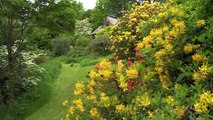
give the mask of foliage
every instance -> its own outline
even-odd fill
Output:
[[[74,33],[75,23],[76,19],[78,19],[80,18],[83,11],[83,7],[82,4],[79,3],[74,0],[61,0],[57,2],[54,0],[49,1],[43,0],[41,1],[35,1],[34,6],[38,11],[36,12],[34,21],[36,25],[42,28],[46,28],[50,31],[50,35],[53,37],[55,37],[58,35],[63,32],[67,32]]]
[[[121,18],[119,24],[112,31],[111,37],[112,39],[112,48],[120,56],[115,56],[113,60],[104,60],[94,66],[96,68],[89,73],[90,80],[85,83],[80,81],[75,84],[75,89],[73,93],[79,97],[70,102],[66,100],[62,104],[68,108],[66,119],[97,119],[101,120],[108,119],[122,119],[126,120],[131,119],[137,120],[144,119],[158,119],[162,120],[167,119],[212,119],[213,109],[213,89],[212,82],[213,71],[212,50],[213,39],[212,28],[212,20],[211,16],[205,18],[199,18],[198,14],[193,14],[189,19],[189,13],[192,11],[188,9],[188,4],[180,4],[171,1],[164,3],[157,3],[149,4],[145,2],[142,6],[133,5],[133,10],[128,14]],[[127,60],[121,58],[128,58],[132,58]],[[130,50],[125,52],[126,48]],[[194,13],[200,12],[195,10]]]
[[[31,31],[30,35],[27,36],[28,41],[29,39],[28,43],[29,41],[28,45],[31,46],[33,46],[35,50],[35,48],[37,48],[43,50],[50,50],[52,48],[51,43],[51,42],[48,29],[35,28]]]
[[[108,47],[109,49],[109,37],[107,33],[103,33],[105,34],[102,34],[95,36],[96,37],[92,40],[91,41],[89,46],[93,52],[97,53],[101,55],[106,55],[110,53]]]
[[[75,41],[74,37],[65,35],[64,36],[63,34],[59,36],[52,40],[53,52],[56,56],[64,55],[69,51],[71,44],[72,46],[75,42]]]
[[[86,36],[91,34],[92,30],[90,26],[89,19],[87,18],[80,21],[77,21],[75,24],[75,35],[79,36],[86,35]]]
[[[47,59],[45,62],[40,65],[40,67],[44,68],[46,72],[43,73],[41,77],[41,81],[36,87],[32,87],[30,90],[19,96],[18,96],[16,100],[14,100],[10,108],[6,106],[0,106],[0,118],[4,120],[14,120],[14,119],[18,120],[22,120],[36,111],[43,105],[48,101],[50,100],[50,99],[53,95],[52,90],[55,86],[52,85],[52,84],[57,76],[60,72],[61,65],[61,61],[58,59]]]
[[[161,3],[156,2],[153,4],[145,4],[142,6],[138,6],[135,4],[133,4],[132,9],[132,10],[121,17],[117,25],[113,27],[111,32],[109,33],[111,41],[111,47],[110,49],[116,53],[119,56],[123,58],[131,57],[135,55],[130,53],[134,53],[135,44],[138,42],[149,33],[152,27],[154,21],[153,17],[162,11],[162,10],[167,8],[167,6],[166,4],[158,5]],[[141,24],[145,24],[146,23],[147,27],[145,26],[141,26]],[[120,55],[121,53],[122,55],[122,56]],[[124,55],[122,54],[125,53]]]
[[[88,55],[90,51],[89,50],[87,47],[77,46],[72,46],[67,54],[69,56],[74,57],[78,57]]]
[[[75,46],[81,47],[85,47],[88,46],[89,42],[90,42],[91,38],[90,36],[78,36],[76,39]]]

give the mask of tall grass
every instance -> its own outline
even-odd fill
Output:
[[[42,66],[45,70],[44,74],[41,76],[42,78],[41,82],[36,86],[32,88],[21,96],[20,96],[14,100],[14,101],[10,107],[4,106],[0,106],[0,120],[22,120],[28,116],[29,116],[43,105],[50,99],[52,95],[51,91],[52,87],[53,87],[51,83],[57,78],[57,76],[60,72],[61,67],[61,63],[60,59],[50,59],[45,62],[46,63],[41,64],[41,68]]]

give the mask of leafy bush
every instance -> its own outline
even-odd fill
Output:
[[[88,55],[90,51],[89,51],[87,47],[77,46],[73,46],[75,47],[70,47],[70,49],[68,53],[68,56],[74,57],[78,57]]]
[[[96,38],[91,41],[89,47],[90,45],[90,48],[92,51],[101,55],[106,55],[110,53],[109,48],[109,38],[108,34],[104,33],[106,34],[103,34],[96,36]]]
[[[54,39],[53,39],[52,43],[53,49],[53,53],[57,56],[64,55],[67,51],[68,53],[69,49],[70,45],[74,44],[74,38],[70,36],[62,35],[58,37]]]
[[[57,77],[57,76],[60,72],[61,65],[61,61],[58,59],[46,59],[46,61],[40,65],[41,67],[45,69],[46,72],[43,73],[41,79],[40,83],[35,87],[31,87],[31,89],[26,92],[15,99],[10,107],[6,106],[0,106],[0,118],[4,120],[22,120],[29,116],[43,105],[50,99],[52,95],[51,91],[53,86],[51,86],[51,84]]]
[[[91,39],[90,40],[90,36],[80,36],[78,37],[77,38],[75,43],[76,44],[74,45],[79,47],[80,46],[84,47],[88,46],[89,43]]]
[[[153,4],[145,4],[142,6],[138,6],[135,4],[132,5],[132,8],[130,12],[126,12],[119,20],[117,25],[114,26],[110,29],[112,29],[109,33],[110,39],[111,43],[110,41],[111,46],[110,49],[119,56],[123,58],[127,58],[132,57],[135,55],[131,53],[134,53],[135,44],[138,42],[149,33],[153,25],[154,21],[153,17],[162,11],[162,10],[167,8],[167,5],[163,3],[160,6],[160,3],[156,2]],[[141,24],[145,24],[146,23],[147,27],[144,26],[145,28],[142,27]]]
[[[70,102],[66,101],[62,104],[69,109],[67,114],[66,119],[119,119],[123,119],[127,120],[132,119],[136,120],[145,119],[158,119],[162,120],[167,119],[212,119],[213,109],[213,88],[212,84],[213,70],[212,52],[213,48],[212,46],[213,42],[212,18],[210,16],[206,19],[196,17],[198,10],[189,15],[190,11],[187,8],[188,4],[180,5],[174,2],[162,3],[154,3],[149,5],[145,2],[143,6],[132,6],[134,7],[130,17],[138,14],[138,10],[143,9],[141,17],[149,15],[149,20],[137,22],[140,26],[137,31],[140,31],[140,38],[131,39],[125,39],[132,36],[133,33],[123,33],[118,31],[112,30],[112,32],[117,32],[112,37],[112,46],[114,50],[124,51],[120,53],[120,56],[116,56],[113,60],[104,60],[95,65],[95,69],[88,74],[90,79],[87,83],[77,82],[75,86],[74,94],[80,97]],[[121,31],[125,31],[127,28],[121,26],[117,28]],[[129,21],[136,22],[135,17],[131,17]],[[136,30],[133,26],[130,25],[129,30]],[[133,57],[128,60],[122,60],[123,56],[126,58]],[[120,23],[126,22],[127,19],[121,19]],[[161,10],[157,12],[152,10],[160,8],[161,6]],[[130,49],[125,53],[125,49]]]

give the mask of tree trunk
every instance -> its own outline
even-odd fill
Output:
[[[10,104],[13,99],[13,89],[14,73],[13,75],[14,71],[14,66],[13,62],[14,64],[13,52],[13,48],[12,48],[14,44],[15,41],[14,40],[12,35],[13,29],[13,20],[12,16],[8,16],[8,19],[6,31],[7,31],[5,37],[6,42],[7,54],[7,60],[8,64],[7,66],[7,70],[8,76],[7,74],[8,80],[6,82],[6,88],[5,86],[7,92],[4,97],[3,100],[4,98],[4,103],[9,104]]]

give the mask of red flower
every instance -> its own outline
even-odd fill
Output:
[[[141,81],[140,80],[136,82],[132,79],[129,79],[128,82],[128,89],[131,90],[137,88],[140,84],[141,86]]]
[[[144,57],[136,55],[136,59],[139,63],[143,58]]]
[[[117,61],[119,60],[119,56],[114,56],[114,60]]]
[[[128,66],[132,66],[133,64],[129,59],[128,64]]]
[[[100,65],[98,63],[93,67],[97,70],[101,69],[100,68]]]

